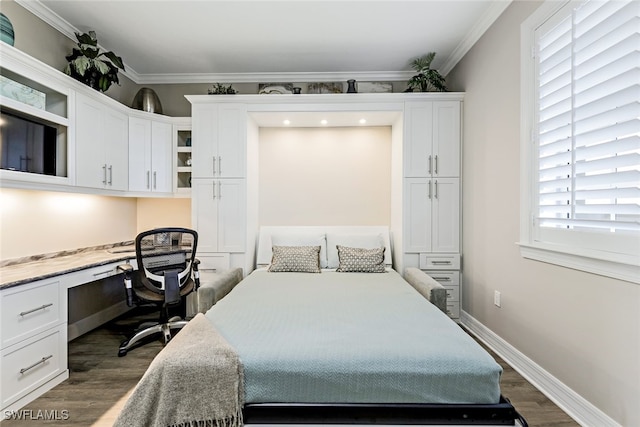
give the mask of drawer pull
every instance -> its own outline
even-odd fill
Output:
[[[93,273],[94,278],[95,277],[103,275],[110,274],[112,273],[112,270],[106,270],[101,272]]]
[[[202,272],[213,272],[213,273],[217,272],[217,268],[200,268],[199,270]]]
[[[432,260],[431,263],[435,265],[451,265],[451,261],[447,260],[440,261],[436,260]]]
[[[26,311],[19,313],[20,316],[25,316],[29,314],[33,313],[40,310],[43,310],[53,305],[53,303],[48,303],[36,308]]]
[[[45,362],[53,357],[53,355],[49,355],[44,357],[37,362],[25,368],[20,369],[20,374],[23,374],[41,364],[45,363]]]
[[[434,275],[433,279],[440,282],[450,282],[453,280],[449,277],[435,277]]]

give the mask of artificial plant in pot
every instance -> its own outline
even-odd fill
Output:
[[[77,48],[73,48],[72,53],[66,57],[68,63],[64,70],[64,72],[79,81],[99,91],[104,92],[114,83],[119,84],[118,73],[120,69],[125,70],[122,58],[110,51],[102,53],[98,45],[96,34],[93,30],[87,33],[75,33],[77,40]]]
[[[420,57],[416,58],[411,61],[411,66],[418,74],[414,75],[408,82],[408,91],[414,91],[427,92],[440,91],[442,92],[447,91],[445,80],[436,69],[431,69],[431,63],[435,56],[435,52],[430,52]]]

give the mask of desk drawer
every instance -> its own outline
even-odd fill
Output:
[[[66,320],[66,291],[64,300],[61,296],[59,281],[51,281],[43,280],[32,284],[13,287],[2,291],[0,301],[2,312],[1,316],[2,322],[1,326],[2,348],[9,346],[27,338],[32,335],[54,327]]]
[[[46,331],[20,343],[2,350],[2,377],[1,381],[2,389],[2,403],[3,408],[19,399],[62,373],[66,370],[67,356],[65,333],[61,330],[67,326],[63,325],[50,330]]]

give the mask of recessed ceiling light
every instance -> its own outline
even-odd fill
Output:
[[[327,125],[328,123],[329,122],[325,119],[324,119],[319,122],[323,125]]]
[[[360,125],[361,124],[365,124],[366,123],[366,119],[363,118],[359,120]]]
[[[285,125],[289,125],[291,123],[290,120],[286,119],[283,121],[284,126]]]

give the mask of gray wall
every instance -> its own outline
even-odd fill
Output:
[[[640,426],[640,285],[521,258],[517,244],[519,240],[520,72],[520,24],[542,3],[516,0],[448,75],[453,90],[466,92],[464,107],[463,184],[463,253],[464,257],[463,292],[463,309],[520,351],[623,426]],[[502,309],[493,305],[494,289],[502,293]]]

